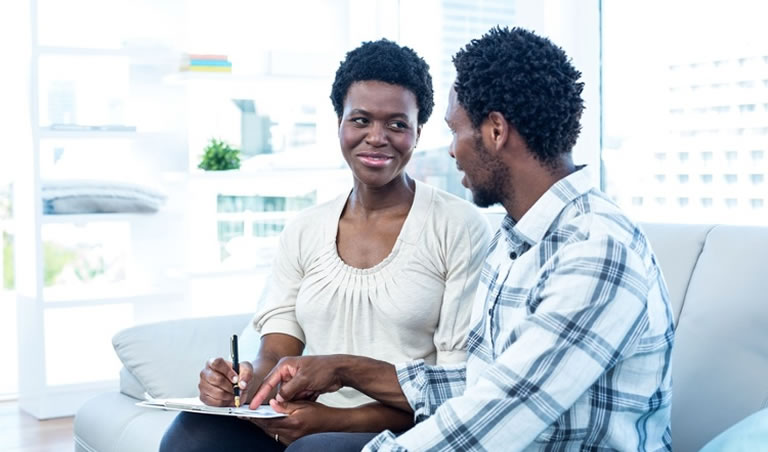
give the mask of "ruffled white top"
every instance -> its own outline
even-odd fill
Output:
[[[490,237],[489,225],[473,205],[452,195],[417,181],[413,204],[390,254],[373,268],[359,269],[348,265],[339,257],[336,244],[339,219],[348,198],[348,194],[304,211],[286,227],[282,234],[271,277],[254,318],[254,326],[261,334],[280,333],[294,336],[306,344],[305,354],[329,354],[340,353],[366,356],[393,363],[422,359],[429,364],[448,364],[464,361],[471,306]],[[347,407],[368,403],[370,399],[350,387],[336,393],[324,395],[318,400],[330,406]]]

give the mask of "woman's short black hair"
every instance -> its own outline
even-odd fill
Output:
[[[434,105],[432,81],[428,64],[409,47],[401,46],[389,40],[382,39],[377,41],[365,42],[359,47],[347,53],[346,57],[337,70],[330,97],[337,115],[341,117],[343,113],[343,106],[349,87],[354,83],[360,81],[380,81],[404,87],[413,93],[416,97],[418,109],[418,125],[424,125],[430,117]]]
[[[578,81],[581,75],[573,66],[564,51],[549,40],[521,28],[512,29],[495,27],[479,39],[473,40],[452,58],[457,71],[455,88],[458,100],[477,129],[490,112],[496,111],[502,114],[526,141],[528,147],[542,163],[557,166],[557,157],[572,150],[581,129],[580,120],[584,106],[581,96],[584,84]]]

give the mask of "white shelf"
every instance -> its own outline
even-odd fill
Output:
[[[41,127],[39,130],[39,137],[42,139],[123,139],[130,139],[135,137],[137,133],[136,131],[121,131],[99,130],[62,130],[52,129],[49,127]]]
[[[180,60],[180,54],[169,49],[165,50],[153,48],[98,48],[55,46],[39,46],[37,49],[37,56],[63,56],[86,57],[125,57],[138,60],[149,61],[159,61]]]
[[[83,224],[97,222],[131,222],[148,220],[152,220],[156,219],[158,215],[164,215],[160,213],[95,213],[91,214],[46,214],[42,215],[42,222],[45,224]]]
[[[106,286],[94,287],[83,286],[75,288],[46,288],[43,292],[43,299],[46,308],[65,308],[111,304],[153,302],[160,298],[184,293],[183,282],[179,280],[179,284],[160,287],[137,286],[126,283],[118,283]]]
[[[186,271],[187,275],[192,278],[211,278],[237,276],[251,276],[256,273],[267,272],[272,268],[272,263],[265,263],[260,265],[256,265],[240,268],[214,267],[214,266],[202,268],[191,268]]]
[[[163,80],[169,84],[181,84],[193,82],[210,83],[223,82],[241,84],[249,84],[262,82],[283,82],[288,79],[306,80],[311,79],[323,81],[328,78],[318,76],[314,77],[303,75],[285,75],[263,74],[240,74],[228,72],[183,71],[166,76]]]

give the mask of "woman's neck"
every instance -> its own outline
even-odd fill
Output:
[[[404,173],[402,175],[383,187],[373,187],[367,186],[355,180],[354,186],[347,203],[347,212],[359,215],[367,216],[391,212],[398,212],[402,210],[407,213],[412,205],[415,194],[415,181]]]

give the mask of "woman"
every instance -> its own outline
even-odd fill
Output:
[[[255,328],[261,333],[261,348],[252,365],[242,364],[239,379],[244,402],[248,402],[263,378],[282,357],[306,354],[349,353],[394,362],[422,359],[429,363],[446,364],[463,361],[471,306],[489,236],[485,221],[471,204],[410,178],[404,171],[433,107],[433,92],[427,63],[410,49],[386,40],[369,42],[348,53],[337,71],[331,97],[338,118],[340,149],[353,174],[353,190],[335,200],[304,211],[283,232],[271,280],[254,319]],[[285,446],[306,434],[330,431],[358,432],[401,431],[413,425],[410,415],[371,401],[362,394],[346,387],[337,393],[324,395],[315,402],[289,403],[290,414],[281,420],[246,420],[181,413],[166,433],[160,450],[284,450]],[[229,362],[221,358],[209,362],[201,373],[200,398],[208,405],[233,406],[232,381],[239,381]]]

